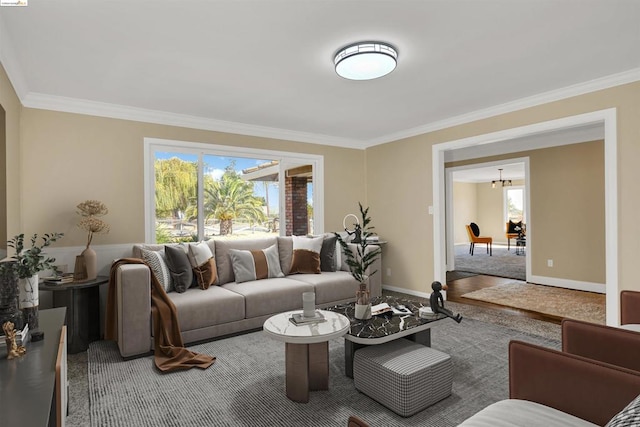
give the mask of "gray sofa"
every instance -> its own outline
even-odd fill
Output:
[[[218,279],[215,285],[205,290],[196,287],[188,288],[185,293],[167,292],[176,307],[183,340],[187,344],[261,327],[266,319],[275,314],[290,310],[302,309],[302,292],[315,291],[317,307],[322,308],[354,300],[359,284],[349,273],[339,246],[337,246],[337,271],[323,271],[319,274],[289,274],[293,250],[293,243],[291,237],[268,237],[248,240],[222,240],[212,239],[207,242],[215,257]],[[118,267],[116,272],[117,314],[117,342],[122,357],[132,357],[149,353],[153,348],[151,317],[151,299],[150,270],[145,264],[126,264]],[[236,283],[229,253],[229,249],[252,250],[266,249],[274,244],[278,245],[280,265],[285,277]],[[381,280],[379,273],[368,278],[372,297],[381,295]],[[141,249],[162,250],[162,245],[135,244],[133,248],[132,257],[141,258]],[[382,271],[379,257],[370,271]],[[367,248],[372,251],[376,246]]]

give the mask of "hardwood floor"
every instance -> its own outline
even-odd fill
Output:
[[[461,297],[461,295],[477,290],[493,286],[500,284],[514,282],[514,279],[483,275],[474,276],[448,281],[447,300],[453,302],[490,308],[529,318],[546,321],[557,324],[559,324],[563,318],[533,311],[515,308]]]

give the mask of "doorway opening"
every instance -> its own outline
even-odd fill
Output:
[[[619,325],[619,296],[617,254],[617,170],[616,148],[617,144],[616,109],[612,108],[530,125],[462,139],[434,145],[432,159],[434,208],[434,280],[446,280],[447,260],[446,239],[447,221],[446,217],[445,162],[452,161],[446,157],[467,155],[466,159],[487,157],[487,155],[478,155],[477,151],[494,151],[494,155],[524,151],[518,147],[518,142],[524,142],[529,149],[570,144],[578,142],[574,139],[581,133],[599,132],[604,143],[604,187],[605,267],[606,267],[604,288],[606,293],[606,324],[611,325]],[[475,157],[468,157],[471,151],[476,151]],[[595,140],[586,138],[581,141]],[[574,138],[572,142],[566,141]]]

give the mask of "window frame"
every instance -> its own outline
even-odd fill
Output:
[[[154,164],[156,157],[154,152],[172,152],[197,155],[199,164],[198,171],[198,183],[202,183],[204,176],[202,165],[202,159],[204,155],[232,157],[245,157],[279,161],[279,182],[283,183],[284,167],[293,163],[303,163],[312,165],[313,195],[313,214],[314,234],[322,234],[324,230],[324,156],[320,155],[243,147],[144,137],[144,199],[145,243],[155,243],[156,232],[155,195],[155,171]],[[286,229],[284,185],[280,185],[279,199],[280,235],[284,235]],[[198,185],[198,212],[203,212],[203,185]],[[198,239],[202,240],[204,236],[204,217],[198,216]]]
[[[526,224],[526,216],[527,208],[526,191],[524,185],[517,185],[513,186],[503,187],[503,212],[504,222],[508,223],[510,219],[509,217],[508,200],[508,191],[514,190],[518,190],[522,191],[523,209],[523,218],[522,220],[523,224]]]

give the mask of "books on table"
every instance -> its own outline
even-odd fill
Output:
[[[320,311],[316,310],[313,317],[307,317],[303,316],[303,313],[293,313],[289,320],[294,324],[297,325],[304,325],[318,323],[326,321],[325,317]]]
[[[48,277],[44,277],[44,282],[47,284],[53,285],[62,284],[72,283],[74,280],[73,273],[65,273],[65,274]]]
[[[371,310],[373,316],[382,314],[387,313],[391,313],[394,315],[413,315],[413,312],[404,305],[391,306],[387,303],[383,303],[372,306]]]

